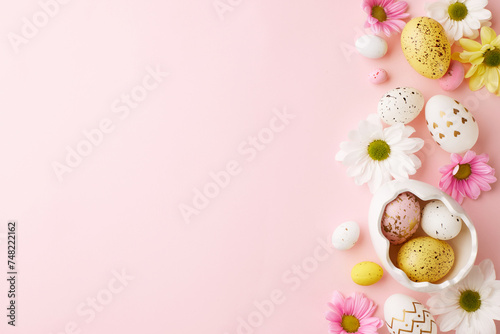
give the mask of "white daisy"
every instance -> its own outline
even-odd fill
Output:
[[[488,0],[440,0],[426,6],[427,15],[440,23],[445,30],[451,42],[457,41],[463,37],[474,39],[479,36],[479,29],[483,26],[491,26],[490,20],[492,16],[491,12],[484,7],[488,4]]]
[[[358,130],[351,131],[348,136],[350,141],[345,141],[340,144],[341,149],[336,156],[336,161],[342,161],[344,165],[348,166],[347,172],[350,177],[354,177],[357,185],[368,183],[371,192],[373,193],[384,183],[391,180],[393,177],[398,180],[407,179],[409,175],[413,175],[421,165],[421,161],[413,154],[422,148],[424,144],[423,140],[419,138],[408,138],[415,131],[412,127],[401,124],[397,124],[384,129],[382,124],[377,114],[371,114],[367,119],[360,122],[358,126]]]
[[[441,331],[446,332],[455,329],[457,334],[496,334],[496,328],[494,320],[500,320],[500,280],[496,280],[494,266],[491,260],[488,259],[481,262],[478,266],[474,266],[468,276],[460,282],[431,297],[427,303],[430,308],[430,312],[434,315],[440,315],[437,320]]]

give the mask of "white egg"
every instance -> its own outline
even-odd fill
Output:
[[[355,45],[356,48],[360,54],[368,58],[372,58],[374,59],[383,57],[387,53],[388,47],[387,42],[382,38],[378,36],[372,35],[364,35],[356,40]]]
[[[407,124],[416,118],[424,107],[424,98],[421,92],[414,88],[408,87],[398,87],[387,92],[380,100],[378,104],[378,113],[381,118],[386,124],[391,125],[399,123]]]
[[[422,212],[421,225],[422,228],[426,234],[434,238],[442,240],[449,240],[455,238],[460,233],[463,223],[460,217],[451,213],[445,205],[440,200],[435,200],[426,204]]]
[[[390,334],[400,334],[404,333],[417,334],[427,333],[432,334],[438,334],[438,327],[433,317],[423,304],[408,296],[403,294],[393,294],[385,301],[384,308],[384,316],[386,324]]]
[[[425,110],[425,116],[428,128],[434,140],[447,152],[461,154],[471,149],[475,144],[479,135],[479,129],[476,121],[472,114],[459,102],[450,97],[443,95],[436,95],[428,100]]]
[[[336,249],[341,250],[346,250],[352,248],[359,238],[360,232],[359,226],[356,222],[352,221],[347,222],[343,223],[337,227],[333,233],[332,238],[332,244]]]

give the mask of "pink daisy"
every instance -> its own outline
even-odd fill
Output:
[[[377,329],[383,327],[383,321],[380,319],[372,316],[376,308],[373,302],[362,294],[357,292],[346,298],[345,298],[336,290],[333,295],[332,302],[327,304],[331,310],[327,313],[326,318],[330,323],[329,326],[329,332],[332,334],[344,334],[348,333],[367,334],[377,334]]]
[[[405,1],[385,0],[363,0],[362,5],[363,10],[369,15],[365,24],[366,28],[370,27],[374,34],[378,34],[382,32],[389,37],[393,31],[400,33],[406,23],[402,20],[410,16],[406,12],[408,5]]]
[[[463,158],[457,154],[451,154],[451,164],[443,166],[439,170],[443,175],[439,184],[440,188],[454,198],[457,202],[462,203],[465,196],[473,199],[477,199],[481,192],[491,190],[490,184],[496,182],[496,177],[494,176],[495,170],[487,164],[489,157],[487,154],[476,155],[475,151],[468,151]]]

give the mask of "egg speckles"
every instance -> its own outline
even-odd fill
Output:
[[[446,242],[429,237],[419,237],[409,241],[402,246],[399,251],[397,257],[397,261],[399,268],[405,272],[409,279],[415,282],[436,282],[442,278],[449,272],[453,265],[454,261],[454,251]]]
[[[447,71],[449,67],[451,59],[451,47],[445,32],[440,23],[428,17],[416,17],[409,21],[404,28],[401,35],[401,45],[405,56],[409,64],[420,74],[428,78],[435,79],[441,78]]]
[[[409,87],[398,87],[387,92],[380,100],[378,104],[378,114],[385,123],[389,125],[393,125],[399,123],[407,124],[416,118],[424,107],[424,97],[419,90]]]
[[[462,219],[456,215],[452,214],[442,202],[438,200],[428,202],[422,211],[422,215],[421,224],[422,228],[426,234],[440,240],[449,240],[455,238],[460,233],[462,226]]]
[[[383,235],[393,244],[400,244],[406,241],[414,234],[418,227],[421,219],[421,212],[420,205],[417,199],[413,194],[407,192],[401,194],[394,200],[387,205],[381,222]]]

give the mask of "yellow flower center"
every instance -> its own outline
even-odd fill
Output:
[[[493,47],[493,48],[486,51],[483,56],[484,56],[484,64],[489,67],[496,67],[500,65],[500,50],[496,48]]]
[[[375,140],[368,145],[368,155],[374,160],[378,161],[382,161],[388,158],[391,152],[390,146],[384,141],[382,140]]]
[[[383,7],[377,5],[377,6],[372,7],[371,16],[375,18],[380,22],[383,22],[387,20],[387,15]]]
[[[341,325],[346,332],[351,333],[356,333],[360,326],[359,320],[355,317],[351,315],[343,315]]]
[[[458,164],[458,169],[454,171],[454,177],[459,180],[463,180],[468,178],[472,173],[470,164],[460,164],[459,166]]]
[[[466,290],[462,292],[461,293],[459,303],[462,309],[463,309],[467,312],[474,312],[478,310],[480,308],[481,304],[481,300],[480,295],[478,292],[471,290]]]
[[[455,21],[461,21],[467,17],[468,11],[467,7],[463,3],[457,2],[453,4],[451,4],[448,8],[448,13],[451,19]]]

